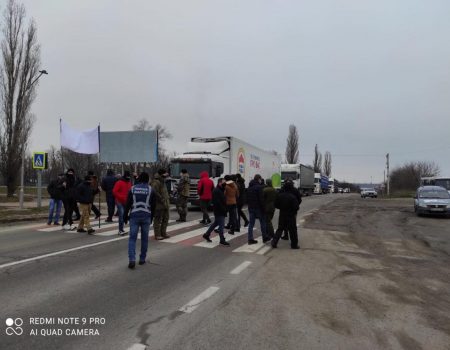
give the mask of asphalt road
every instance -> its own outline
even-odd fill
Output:
[[[262,339],[248,339],[249,327],[258,329],[258,324],[247,324],[245,308],[234,309],[224,317],[215,316],[234,299],[239,298],[242,305],[252,309],[260,308],[260,316],[278,323],[279,315],[265,315],[265,305],[258,302],[258,293],[248,293],[249,288],[257,281],[259,272],[265,269],[273,255],[294,257],[302,252],[288,249],[288,244],[282,242],[276,251],[265,245],[247,246],[244,230],[241,235],[229,236],[231,247],[203,247],[201,234],[204,230],[198,223],[200,212],[190,211],[187,225],[172,223],[169,229],[173,237],[169,242],[150,241],[148,263],[132,271],[127,268],[127,239],[118,237],[116,226],[102,228],[95,236],[49,229],[44,225],[9,226],[0,228],[0,294],[3,329],[1,334],[0,349],[144,349],[146,344],[149,349],[184,349],[186,344],[195,349],[231,348],[243,338],[252,350],[265,348]],[[302,216],[342,195],[305,197],[298,218],[302,222]],[[258,331],[263,335],[278,334],[278,329],[264,326]],[[214,326],[214,335],[203,331],[205,321]],[[283,283],[287,276],[280,275],[272,282]],[[233,334],[227,331],[230,322],[234,323]],[[177,219],[176,213],[172,210],[171,219]],[[247,290],[245,298],[240,293]],[[15,324],[6,324],[7,320]]]

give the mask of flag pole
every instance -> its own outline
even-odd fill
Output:
[[[98,171],[99,176],[98,179],[98,183],[99,183],[102,173],[101,175],[100,158],[100,124],[99,122],[98,129],[98,145],[99,149],[98,156],[98,165],[99,173]],[[100,189],[99,196],[99,211],[101,214],[101,195],[102,193]],[[99,215],[98,224],[99,230],[101,226],[101,219]]]

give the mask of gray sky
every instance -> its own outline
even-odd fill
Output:
[[[32,150],[46,149],[52,144],[59,147],[59,117],[63,117],[71,126],[82,129],[94,127],[100,122],[102,130],[128,130],[141,117],[165,125],[175,137],[166,145],[170,150],[180,151],[191,136],[233,135],[266,149],[276,149],[284,154],[288,125],[293,122],[300,130],[300,162],[310,164],[315,143],[323,153],[328,149],[333,155],[333,176],[342,180],[365,182],[382,180],[386,153],[391,152],[391,167],[410,160],[434,160],[440,165],[443,174],[450,174],[450,0],[379,0],[375,1],[297,0],[198,0],[124,1],[102,0],[26,0],[27,15],[34,17],[38,26],[38,37],[42,47],[42,66],[50,73],[41,79],[34,109],[38,119],[32,138]]]

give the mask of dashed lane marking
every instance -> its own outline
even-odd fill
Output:
[[[231,274],[235,274],[235,275],[239,274],[253,263],[250,261],[245,261],[239,265],[229,273]]]
[[[189,302],[180,308],[179,311],[186,313],[191,313],[200,306],[200,304],[209,298],[217,292],[220,288],[215,286],[211,286],[197,296]]]

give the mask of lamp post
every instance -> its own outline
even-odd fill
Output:
[[[24,205],[24,167],[25,149],[23,149],[21,159],[21,180],[19,194],[19,203],[20,209],[23,209]],[[47,75],[49,73],[45,70],[43,70],[39,71],[40,74],[29,84],[25,91],[25,92],[31,88],[38,80],[43,74]]]

